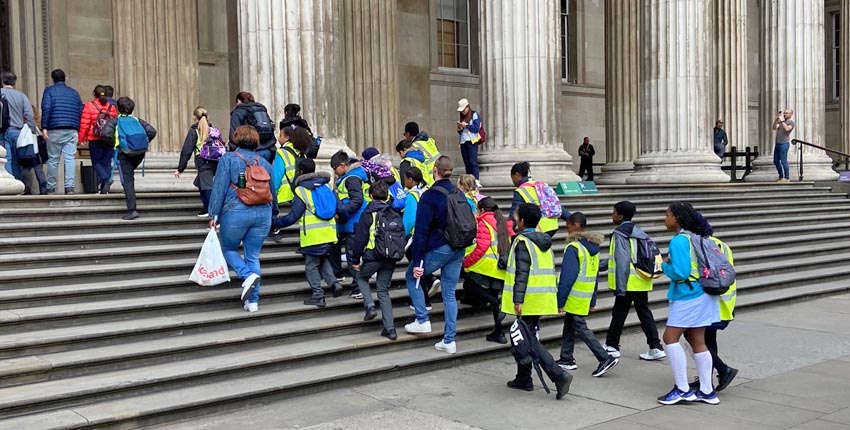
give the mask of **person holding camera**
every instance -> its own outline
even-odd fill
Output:
[[[790,146],[790,134],[795,128],[795,123],[792,119],[793,115],[793,110],[787,109],[784,111],[779,111],[773,123],[772,127],[776,132],[774,152],[774,164],[778,172],[779,178],[776,182],[790,182],[790,174],[788,160],[788,153]]]

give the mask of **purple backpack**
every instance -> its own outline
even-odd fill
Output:
[[[217,161],[223,156],[226,151],[225,143],[221,139],[221,134],[220,130],[212,126],[209,130],[209,137],[203,143],[199,143],[198,154],[200,158],[212,161]]]

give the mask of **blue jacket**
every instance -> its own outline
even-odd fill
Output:
[[[269,204],[256,206],[247,206],[239,200],[231,184],[237,185],[240,173],[245,171],[246,165],[234,152],[226,152],[219,160],[216,172],[209,204],[209,214],[213,219],[217,219],[223,214],[233,209],[263,208],[269,211],[268,216],[277,213],[276,197],[272,191],[273,202]],[[235,151],[247,160],[259,159],[259,165],[266,169],[271,176],[272,170],[271,166],[264,158],[257,155],[254,151],[239,148]]]
[[[299,222],[303,216],[306,210],[306,206],[303,200],[296,194],[291,203],[290,212],[286,215],[274,218],[272,224],[274,228],[284,228]],[[294,184],[296,186],[302,186],[309,190],[313,190],[320,186],[324,186],[330,182],[330,174],[322,172],[310,173],[296,178]],[[320,245],[310,246],[301,248],[301,253],[307,255],[318,255],[316,256],[329,255],[331,244],[322,244]],[[336,198],[337,204],[337,215],[343,216],[343,209],[340,201]]]
[[[663,272],[671,281],[668,291],[667,297],[669,301],[683,301],[698,298],[704,294],[702,288],[698,282],[689,280],[691,271],[691,263],[690,244],[687,236],[678,233],[670,242],[668,246],[668,254],[670,262],[664,262],[662,265]]]
[[[447,179],[442,179],[435,182],[430,189],[422,194],[417,210],[414,235],[411,247],[412,251],[412,260],[417,266],[427,253],[440,247],[448,244],[442,233],[445,229],[448,205],[446,196],[433,188],[439,187],[451,192],[457,188]]]
[[[47,87],[44,91],[41,106],[42,114],[41,125],[42,129],[48,130],[66,129],[79,131],[83,108],[83,104],[80,96],[77,91],[69,87],[63,82],[59,82]]]
[[[351,234],[355,233],[355,227],[366,207],[365,197],[363,191],[363,183],[368,182],[368,176],[365,170],[361,167],[360,163],[354,163],[349,168],[348,172],[336,181],[336,186],[338,190],[344,179],[349,198],[342,199],[343,210],[345,214],[346,222],[337,224],[339,232]]]
[[[565,305],[570,292],[578,276],[580,269],[578,251],[573,247],[567,247],[562,262],[561,270],[558,287],[558,307],[562,309]],[[577,239],[588,251],[591,256],[598,255],[603,237],[599,234],[587,232],[571,233],[568,239],[568,243]],[[593,308],[596,304],[596,290],[595,288],[591,300],[590,307]]]

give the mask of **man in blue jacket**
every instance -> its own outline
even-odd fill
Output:
[[[47,181],[47,193],[55,193],[57,182],[57,175],[60,158],[64,158],[64,182],[65,194],[74,194],[75,184],[75,154],[77,149],[79,129],[83,107],[81,98],[77,91],[65,84],[66,76],[64,71],[60,69],[52,70],[51,76],[54,84],[44,89],[41,107],[42,111],[41,127],[43,135],[47,143],[48,158]]]

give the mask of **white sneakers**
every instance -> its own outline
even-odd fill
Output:
[[[431,333],[432,330],[430,320],[423,323],[420,323],[416,320],[411,323],[405,325],[405,332],[413,334],[420,334]]]
[[[457,352],[456,343],[457,342],[445,343],[442,340],[434,345],[436,350],[445,352],[449,354],[454,354]]]
[[[656,348],[652,348],[646,353],[640,354],[639,357],[640,359],[648,361],[653,361],[660,360],[666,357],[668,355],[664,351]]]
[[[244,301],[249,298],[249,297],[258,284],[260,280],[260,276],[254,273],[252,273],[243,281],[242,286],[241,300]]]
[[[608,355],[615,358],[619,358],[622,356],[621,355],[620,351],[615,348],[610,346],[604,345],[604,348]]]
[[[251,313],[258,312],[258,303],[251,303],[246,300],[244,303],[243,309],[246,311]]]
[[[441,292],[441,280],[437,278],[436,277],[433,281],[431,286],[427,293],[429,297],[433,297]]]

